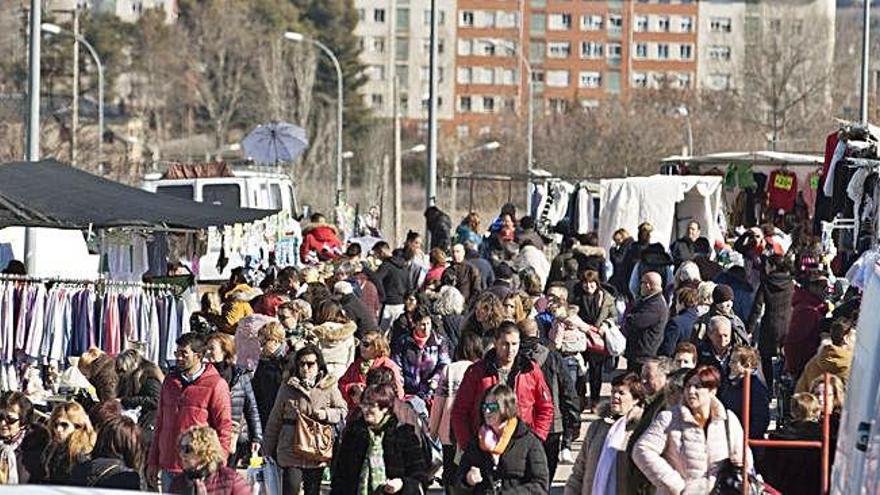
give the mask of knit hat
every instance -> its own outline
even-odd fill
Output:
[[[506,263],[500,263],[494,270],[494,274],[497,279],[509,280],[514,278],[515,274],[512,268]]]
[[[721,304],[721,303],[734,300],[734,293],[731,287],[727,285],[723,284],[718,284],[713,291],[712,296],[713,300],[713,304]]]

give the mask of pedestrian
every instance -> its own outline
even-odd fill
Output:
[[[350,320],[339,304],[334,301],[327,299],[313,305],[315,310],[314,315],[314,325],[311,330],[311,334],[315,339],[328,367],[329,372],[339,378],[354,360],[357,347],[357,340],[355,336],[357,328],[354,322]]]
[[[601,286],[600,277],[597,271],[589,269],[584,271],[579,285],[575,287],[572,297],[578,309],[578,314],[585,323],[591,326],[595,333],[602,338],[602,346],[604,350],[604,331],[609,326],[616,326],[618,315],[614,297],[610,292]],[[603,371],[608,361],[608,353],[603,351],[588,351],[584,353],[584,358],[588,366],[588,380],[590,401],[586,408],[592,413],[599,402]],[[579,396],[585,396],[586,386],[579,390]]]
[[[516,289],[515,285],[516,273],[512,265],[503,261],[496,264],[493,270],[494,276],[493,284],[485,289],[495,295],[500,299],[503,300]]]
[[[746,374],[751,375],[749,420],[750,424],[749,439],[763,439],[770,424],[770,391],[759,373],[759,356],[753,348],[741,346],[733,350],[730,360],[730,374],[727,380],[728,384],[720,392],[718,397],[727,409],[735,414],[743,422],[744,407],[743,402],[744,385],[743,381]],[[761,451],[755,451],[756,456],[760,457]]]
[[[715,316],[709,320],[706,338],[697,345],[698,355],[698,366],[703,365],[708,365],[714,367],[718,371],[720,376],[725,377],[730,376],[730,361],[736,344],[732,337],[733,332],[730,319],[724,316]],[[721,389],[726,385],[726,381],[722,380],[719,385]]]
[[[382,310],[379,324],[382,331],[388,331],[392,324],[403,311],[404,297],[411,290],[409,274],[401,251],[392,251],[389,245],[384,241],[380,241],[372,248],[376,259],[381,260],[381,264],[371,277],[375,284],[382,302]]]
[[[206,359],[213,364],[219,374],[226,382],[230,391],[231,403],[231,417],[233,425],[231,445],[231,466],[234,467],[238,459],[249,457],[259,451],[262,440],[262,426],[252,384],[252,376],[248,369],[235,365],[236,353],[234,340],[229,335],[217,333],[207,338]]]
[[[770,256],[765,262],[760,285],[756,294],[752,310],[747,321],[747,331],[753,335],[758,335],[757,347],[760,353],[763,374],[767,381],[768,388],[772,390],[775,379],[775,371],[773,365],[773,359],[781,355],[782,345],[789,327],[792,313],[792,299],[794,291],[794,282],[789,264],[783,256]]]
[[[429,290],[435,292],[440,289],[442,276],[447,266],[447,258],[446,253],[443,249],[437,248],[432,248],[429,253],[430,267],[425,278],[425,282],[421,290]]]
[[[31,402],[22,392],[8,391],[0,394],[0,485],[11,484],[32,484],[41,483],[46,475],[42,457],[43,450],[49,444],[50,438],[49,431],[36,421],[34,408]]]
[[[313,316],[312,308],[309,303],[301,299],[297,299],[281,305],[277,310],[278,320],[283,328],[286,342],[290,350],[294,351],[306,344],[307,339],[311,337],[310,331],[312,327],[311,321]],[[274,323],[270,322],[265,324],[267,325]]]
[[[358,246],[357,252],[357,256],[342,264],[343,267],[350,265],[351,274],[348,279],[351,283],[357,287],[356,292],[359,292],[359,297],[362,302],[368,309],[373,317],[378,321],[381,315],[382,309],[382,302],[376,285],[364,269],[364,265],[359,261],[360,257],[360,249],[358,244],[349,245],[349,251],[351,251],[353,246]]]
[[[629,370],[638,372],[642,364],[649,358],[657,356],[664,335],[664,331],[668,318],[668,308],[662,293],[663,288],[661,275],[655,272],[647,272],[641,277],[640,292],[641,297],[625,319],[624,327],[627,338],[625,354]]]
[[[365,388],[359,407],[361,411],[343,433],[339,451],[346,454],[339,457],[331,482],[330,494],[335,495],[365,495],[377,493],[412,495],[426,492],[428,479],[426,463],[421,451],[419,437],[412,425],[400,424],[393,412],[395,392],[391,386],[381,385]]]
[[[551,429],[543,443],[548,465],[549,478],[553,480],[559,462],[570,464],[574,462],[571,450],[574,438],[580,433],[580,404],[574,383],[569,374],[562,356],[558,351],[552,350],[541,343],[538,326],[534,319],[526,319],[517,324],[521,332],[521,352],[540,367],[550,392],[554,408]]]
[[[361,338],[364,332],[378,329],[378,324],[375,318],[368,309],[354,293],[354,289],[351,283],[344,281],[334,283],[334,294],[348,317],[355,323],[357,329],[355,334],[357,338]]]
[[[402,375],[399,365],[390,358],[391,351],[387,341],[379,331],[366,332],[360,344],[360,354],[351,364],[339,380],[338,385],[350,413],[356,410],[363,391],[366,387],[366,381],[367,375],[370,370],[382,367],[387,368],[393,373],[395,385],[394,387],[397,397],[401,399],[404,397],[404,388]]]
[[[116,372],[118,376],[118,397],[123,408],[127,410],[139,410],[137,422],[142,431],[142,440],[148,447],[151,442],[155,431],[155,421],[164,375],[159,367],[145,358],[136,349],[129,349],[122,352],[116,359]]]
[[[548,494],[550,480],[547,468],[547,461],[541,441],[529,427],[518,416],[517,394],[506,384],[498,383],[489,388],[478,403],[480,414],[479,427],[474,436],[469,438],[458,471],[458,486],[467,493],[481,494],[513,494],[517,493]]]
[[[695,322],[690,340],[697,346],[701,340],[705,340],[709,322],[712,319],[718,316],[724,317],[729,320],[732,333],[732,338],[736,345],[750,345],[751,338],[744,323],[733,311],[735,294],[732,288],[723,284],[717,284],[712,292],[712,303],[707,313],[703,315]]]
[[[448,250],[451,243],[451,239],[452,221],[447,214],[435,206],[430,206],[424,213],[427,228],[431,241],[431,250],[435,249]]]
[[[783,339],[783,350],[785,358],[785,371],[794,377],[799,377],[808,362],[816,353],[819,348],[821,340],[821,323],[828,311],[828,306],[825,294],[828,287],[828,280],[823,275],[814,274],[804,286],[796,288],[792,300],[791,318],[789,328]]]
[[[430,407],[445,368],[450,362],[447,340],[433,326],[433,320],[427,308],[419,306],[415,311],[413,317],[415,324],[410,334],[401,337],[393,352],[393,358],[401,370],[404,383],[404,395],[417,395]]]
[[[480,223],[480,215],[472,210],[463,219],[456,229],[454,241],[455,244],[460,244],[471,243],[475,248],[479,249],[483,239],[481,234]]]
[[[673,360],[674,364],[677,369],[691,369],[696,367],[698,356],[698,354],[696,346],[690,342],[686,341],[684,342],[680,342],[676,347],[673,354]]]
[[[613,495],[630,493],[628,464],[632,462],[626,453],[626,447],[634,429],[642,417],[645,394],[640,378],[632,372],[616,376],[612,381],[612,392],[610,404],[602,407],[599,413],[599,419],[592,422],[585,436],[583,445],[565,487],[565,495]]]
[[[630,264],[632,258],[630,254],[630,250],[635,241],[629,232],[625,229],[620,228],[614,232],[612,238],[614,244],[609,251],[609,260],[612,264],[613,272],[609,282],[616,290],[618,294],[630,296],[628,286],[630,275],[634,266],[634,262]]]
[[[798,448],[783,447],[766,449],[759,470],[768,484],[783,494],[819,495],[821,491],[820,479],[821,469],[821,450]],[[820,421],[821,409],[819,401],[813,394],[801,392],[793,395],[791,399],[791,418],[781,430],[770,432],[768,436],[770,440],[821,442],[823,437]]]
[[[270,322],[259,329],[258,336],[261,348],[261,352],[257,367],[251,381],[261,425],[266,425],[271,411],[274,405],[277,394],[284,380],[284,374],[288,371],[287,348],[285,341],[285,330],[279,322]],[[301,348],[307,344],[303,341]],[[299,349],[292,349],[293,353]]]
[[[98,398],[99,402],[116,399],[118,386],[118,376],[116,372],[116,363],[113,357],[96,347],[92,347],[82,354],[77,364],[78,368],[95,389],[95,394]]]
[[[444,285],[451,285],[458,289],[465,299],[467,305],[472,304],[474,300],[481,292],[484,288],[482,279],[480,274],[480,270],[466,260],[466,252],[463,244],[456,244],[452,246],[452,257],[448,267],[444,271],[440,282]]]
[[[689,342],[691,336],[693,332],[693,328],[700,316],[698,309],[698,294],[697,290],[689,287],[683,287],[676,292],[676,315],[670,318],[664,330],[664,334],[663,341],[659,350],[659,355],[672,356],[675,349],[680,343]]]
[[[725,285],[731,288],[734,295],[733,300],[732,313],[742,320],[747,320],[752,312],[756,288],[753,286],[745,269],[741,266],[734,265],[724,272],[715,277],[713,281],[720,285]]]
[[[142,439],[141,429],[130,417],[120,416],[109,420],[98,429],[95,444],[89,460],[76,465],[71,472],[70,484],[77,486],[140,491],[146,488],[143,478],[143,472],[145,461],[145,445]]]
[[[342,254],[342,243],[339,237],[339,231],[335,226],[327,223],[325,216],[317,212],[311,215],[308,224],[304,225],[302,230],[303,240],[300,249],[300,261],[303,263],[314,263],[330,261],[335,259]]]
[[[642,367],[640,377],[645,396],[642,415],[634,427],[626,447],[627,457],[632,460],[635,444],[652,423],[656,417],[670,405],[670,384],[669,377],[673,369],[673,363],[668,357],[660,356],[646,361]],[[630,462],[627,466],[627,485],[633,494],[651,493],[653,489],[650,481],[634,463]],[[673,405],[679,404],[676,400]]]
[[[449,286],[442,286],[434,302],[434,312],[439,319],[442,326],[442,332],[448,340],[450,349],[456,349],[459,341],[464,320],[463,314],[465,301],[462,295],[455,287]]]
[[[701,228],[699,223],[695,221],[688,222],[686,235],[674,242],[670,248],[676,269],[683,263],[693,259],[695,251],[694,243],[701,237]]]
[[[411,334],[416,325],[415,314],[417,309],[427,306],[430,302],[424,293],[417,291],[411,291],[404,299],[404,312],[393,322],[388,339],[393,351],[398,344],[400,339],[406,335]]]
[[[727,459],[736,466],[740,466],[745,462],[753,466],[750,451],[743,452],[743,432],[740,423],[734,414],[726,410],[716,396],[721,377],[715,368],[708,366],[698,366],[685,376],[685,389],[682,403],[660,413],[634,445],[633,460],[660,493],[689,494],[705,494],[713,491],[720,468]]]
[[[505,320],[513,321],[513,322],[518,323],[524,320],[527,315],[523,307],[522,300],[519,292],[510,291],[502,300],[502,305],[505,315]]]
[[[261,290],[251,287],[246,281],[242,280],[223,295],[223,303],[221,314],[223,325],[222,331],[227,334],[234,335],[238,322],[244,318],[254,313],[254,312],[249,302],[261,295]]]
[[[190,317],[190,325],[191,331],[206,335],[220,331],[225,327],[225,322],[221,315],[221,302],[219,296],[216,292],[205,292],[200,299],[200,307],[199,311],[193,312]]]
[[[156,430],[147,461],[147,484],[154,485],[161,474],[162,487],[169,487],[174,476],[185,469],[177,452],[181,433],[195,426],[208,426],[217,432],[222,450],[222,460],[227,459],[233,448],[231,442],[233,426],[231,415],[231,398],[228,385],[211,363],[205,362],[207,345],[203,337],[193,333],[187,333],[176,339],[176,368],[167,376],[162,386],[156,420]]]
[[[251,495],[251,490],[243,478],[233,469],[226,466],[227,453],[214,429],[206,426],[192,426],[181,434],[172,455],[179,458],[182,471],[176,474],[169,486],[168,492],[183,495]]]
[[[306,453],[297,443],[301,429],[329,429],[330,426],[344,421],[348,411],[344,400],[337,386],[337,379],[329,373],[318,348],[311,344],[297,351],[294,359],[293,374],[280,388],[265,429],[265,445],[264,454],[275,459],[282,470],[283,495],[298,495],[302,487],[304,495],[317,495],[320,491],[322,473],[329,461]]]
[[[296,297],[300,286],[299,278],[299,274],[295,267],[289,266],[279,271],[273,283],[269,286],[264,294],[256,298],[253,302],[253,306],[254,312],[268,316],[275,317],[280,306]]]
[[[465,319],[461,329],[461,334],[470,333],[474,333],[483,340],[484,347],[491,347],[494,339],[494,331],[504,320],[504,311],[501,300],[493,293],[487,291],[482,293],[476,298],[471,311]]]
[[[542,286],[546,285],[550,272],[551,264],[544,253],[531,238],[525,238],[520,241],[520,249],[513,261],[513,266],[518,270],[529,267],[535,270],[541,281]]]
[[[850,319],[841,318],[831,322],[830,334],[831,342],[822,346],[817,354],[808,361],[796,386],[795,392],[806,392],[812,382],[826,373],[830,373],[846,383],[848,379],[852,363],[856,333],[854,324]]]
[[[537,232],[534,218],[530,216],[523,216],[519,221],[520,229],[516,235],[516,242],[523,246],[526,241],[530,242],[535,247],[540,251],[544,251],[545,245],[544,240],[541,235]]]
[[[432,437],[440,440],[443,451],[443,482],[447,495],[451,495],[457,469],[456,457],[456,443],[452,433],[451,418],[453,405],[465,372],[471,365],[481,359],[485,351],[481,340],[474,333],[463,336],[455,350],[453,362],[443,370],[435,398],[431,408],[429,428]]]
[[[539,367],[525,356],[519,353],[520,339],[520,330],[514,323],[505,321],[495,331],[494,348],[488,351],[482,359],[470,367],[465,373],[453,407],[452,420],[454,434],[460,449],[466,448],[469,440],[477,433],[481,423],[480,402],[486,391],[498,383],[505,383],[511,386],[516,394],[519,419],[532,428],[542,441],[546,439],[552,425],[553,415],[553,406],[549,390]]]
[[[95,445],[96,435],[88,416],[82,406],[75,402],[70,401],[57,405],[53,410],[48,423],[51,439],[44,452],[44,463],[46,475],[44,482],[48,484],[61,485],[69,484],[72,470],[78,464],[87,460]]]

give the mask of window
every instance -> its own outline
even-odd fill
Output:
[[[495,11],[478,11],[476,18],[475,27],[482,28],[489,28],[495,26]]]
[[[484,96],[482,99],[483,107],[483,111],[487,113],[493,113],[495,110],[495,101],[493,97],[489,96]]]
[[[383,104],[383,95],[381,94],[372,94],[371,97],[371,103],[372,107],[377,108],[381,108]]]
[[[550,111],[556,113],[561,114],[567,112],[567,101],[563,99],[559,98],[551,98],[549,101]]]
[[[571,29],[572,25],[572,18],[571,14],[563,13],[559,14],[550,14],[548,20],[547,28],[550,30],[567,30]]]
[[[473,40],[466,38],[458,38],[458,55],[465,56],[471,55],[473,50]]]
[[[385,53],[385,38],[381,37],[376,37],[372,39],[372,51],[381,54]]]
[[[469,67],[458,67],[457,72],[457,82],[460,84],[470,84],[472,81],[472,69]]]
[[[214,184],[202,186],[202,202],[209,204],[241,207],[241,202],[240,186],[237,184]]]
[[[634,28],[636,32],[645,32],[649,30],[649,20],[647,16],[642,15],[636,16]]]
[[[710,84],[714,89],[723,90],[731,88],[731,75],[726,73],[715,73],[710,75]]]
[[[679,73],[676,75],[677,79],[678,87],[682,89],[687,89],[691,87],[691,73]]]
[[[619,93],[621,88],[621,72],[618,70],[608,71],[605,75],[605,86],[606,90],[610,93]]]
[[[590,41],[582,41],[581,44],[581,58],[588,59],[597,59],[603,56],[604,47],[602,43]]]
[[[269,184],[270,200],[270,204],[267,206],[271,209],[279,209],[283,208],[282,190],[280,184]]]
[[[496,53],[496,44],[493,42],[487,40],[480,43],[482,45],[479,51],[481,55],[488,56],[494,56]]]
[[[402,113],[406,113],[408,110],[408,106],[409,98],[407,94],[404,93],[400,95],[399,102],[399,109]]]
[[[542,13],[532,13],[530,19],[530,34],[544,34],[546,27],[546,14]]]
[[[581,29],[585,31],[597,31],[602,29],[603,23],[603,17],[600,15],[585,15],[581,17]]]
[[[769,20],[769,28],[771,32],[775,33],[779,33],[781,30],[782,24],[781,19],[778,18],[774,18]]]
[[[569,71],[565,70],[548,70],[546,73],[546,82],[547,86],[552,87],[569,87]]]
[[[516,108],[516,106],[515,99],[511,98],[505,98],[503,101],[503,107],[505,111],[510,112],[514,112]]]
[[[426,56],[430,56],[431,42],[430,38],[423,39],[422,51]],[[444,46],[445,44],[443,38],[438,38],[438,54],[443,54],[444,50]]]
[[[670,18],[667,16],[660,16],[658,19],[658,31],[663,32],[670,32]]]
[[[485,84],[490,85],[495,83],[495,73],[493,68],[483,67],[474,67],[472,72],[473,74],[473,83],[478,84]]]
[[[728,33],[732,31],[732,22],[731,18],[727,17],[711,17],[710,20],[710,31],[717,33]]]
[[[608,31],[614,33],[619,33],[622,31],[623,23],[623,17],[618,14],[608,14]]]
[[[361,8],[359,8],[358,10],[357,8],[358,17],[361,22],[365,21],[366,16],[365,9]]]
[[[516,73],[514,69],[501,69],[501,84],[508,85],[516,85]]]
[[[422,66],[420,69],[420,81],[424,82],[430,80],[430,67],[428,66]]]
[[[683,44],[679,46],[680,55],[681,60],[691,60],[693,56],[693,46],[689,44]]]
[[[708,53],[710,60],[721,61],[729,61],[731,58],[731,48],[728,46],[718,45],[714,45],[709,47]]]
[[[581,88],[597,88],[601,87],[601,73],[592,71],[580,71],[579,86]]]
[[[384,23],[385,21],[385,9],[382,9],[378,8],[373,10],[373,18],[374,22],[379,23]]]
[[[669,45],[664,43],[659,43],[657,46],[657,58],[662,60],[669,59]]]
[[[459,110],[462,112],[470,112],[472,109],[472,100],[470,96],[461,96],[459,99]]]
[[[531,40],[529,44],[529,61],[533,63],[537,62],[539,63],[544,61],[544,56],[546,52],[546,45],[544,42],[536,40]]]
[[[592,109],[594,108],[598,108],[600,104],[598,100],[594,99],[581,99],[580,102],[581,108],[584,110]]]
[[[680,21],[680,31],[684,33],[688,33],[692,32],[693,28],[693,17],[682,17]]]
[[[423,17],[423,24],[426,26],[430,26],[431,22],[431,9],[426,9],[428,10],[424,10]],[[445,10],[438,10],[438,24],[442,26],[445,24]]]
[[[395,77],[404,84],[408,84],[407,82],[409,79],[409,71],[408,73],[409,65],[399,64],[396,67],[396,73]]]
[[[648,56],[648,47],[647,43],[637,43],[635,46],[635,58],[642,59],[646,59]]]
[[[568,58],[571,53],[571,46],[570,42],[548,42],[547,46],[548,50],[548,57],[553,58]]]
[[[397,61],[407,61],[409,58],[409,38],[397,37],[395,47],[396,53],[395,57]]]
[[[622,56],[622,45],[619,43],[608,43],[607,58],[610,60],[614,60],[619,61]]]
[[[496,27],[501,28],[513,28],[518,26],[518,12],[498,11],[496,17]]]
[[[367,73],[368,79],[372,80],[379,81],[385,80],[385,67],[381,65],[372,65],[367,68]]]
[[[192,185],[178,185],[172,186],[158,186],[156,189],[156,193],[163,194],[177,198],[186,199],[191,201],[194,200],[194,190]]]
[[[409,8],[398,8],[397,10],[396,25],[397,30],[409,30],[410,22],[410,12]]]
[[[639,88],[646,88],[647,86],[648,78],[646,73],[638,72],[633,72],[633,86]]]
[[[463,27],[474,27],[474,11],[461,11],[459,25]]]

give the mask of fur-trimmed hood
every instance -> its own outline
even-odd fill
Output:
[[[329,321],[322,324],[312,327],[311,332],[317,339],[323,342],[337,342],[345,340],[352,337],[357,329],[356,323],[350,321],[345,323],[340,323]]]
[[[261,295],[262,295],[262,291],[258,288],[253,288],[246,284],[239,284],[227,293],[226,296],[227,301],[233,301],[248,302]]]

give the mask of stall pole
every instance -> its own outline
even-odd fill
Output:
[[[869,84],[870,25],[870,7],[871,1],[863,1],[864,6],[863,15],[863,44],[861,73],[860,118],[862,124],[868,124],[868,106]]]
[[[40,107],[41,55],[41,40],[42,4],[40,0],[31,0],[30,5],[29,54],[29,74],[28,87],[29,113],[27,131],[27,161],[36,162],[40,160]],[[28,273],[34,273],[36,266],[36,230],[27,226],[24,237],[24,261]]]

